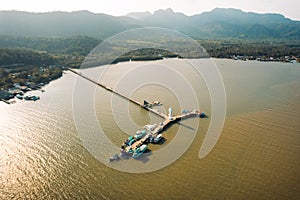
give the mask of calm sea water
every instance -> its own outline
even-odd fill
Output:
[[[93,157],[83,145],[78,135],[73,116],[73,91],[77,75],[67,71],[63,77],[45,86],[45,92],[33,92],[41,97],[40,101],[32,102],[18,101],[10,106],[0,102],[0,199],[84,199],[154,199],[247,198],[263,198],[296,199],[299,194],[300,134],[300,109],[297,103],[299,99],[300,68],[299,64],[248,62],[226,60],[215,60],[223,77],[227,96],[227,116],[224,130],[217,144],[210,154],[203,159],[199,159],[198,153],[211,118],[200,121],[195,140],[185,154],[169,166],[154,172],[142,174],[123,173],[109,168]],[[178,81],[175,75],[162,73],[161,78],[176,83],[177,90],[152,82],[134,89],[133,98],[139,100],[160,101],[165,105],[159,109],[163,112],[172,106],[174,114],[185,108],[192,109],[198,106],[209,115],[211,111],[209,94],[205,82],[195,72],[193,68],[186,67],[182,61],[174,59],[160,61],[120,63],[109,67],[104,73],[100,81],[123,92],[130,94],[126,89],[129,80],[136,79],[141,82],[145,77],[130,73],[138,66],[143,65],[147,67],[170,65],[185,77],[194,91],[199,104],[186,104],[193,96],[188,92],[179,90],[185,85]],[[95,101],[94,110],[99,123],[91,126],[101,126],[107,135],[116,145],[120,145],[127,135],[148,123],[162,121],[157,117],[152,115],[136,106],[129,104],[122,99],[114,98],[105,89],[97,88],[93,97]],[[164,145],[169,145],[180,126],[176,124],[163,133],[167,140]],[[104,68],[94,68],[83,71],[91,76]],[[199,119],[190,119],[185,122],[187,126],[195,127]],[[159,77],[159,71],[154,71],[148,75]],[[151,145],[151,149],[155,151],[162,147]],[[133,125],[128,125],[129,117]],[[85,109],[83,106],[82,113],[83,118]],[[80,91],[84,97],[85,90]],[[125,105],[125,109],[118,109]],[[177,97],[184,96],[183,100]]]

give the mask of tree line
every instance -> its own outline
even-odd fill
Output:
[[[25,37],[0,36],[0,65],[6,65],[20,63],[28,65],[32,64],[36,65],[49,64],[56,64],[68,67],[75,68],[80,67],[85,58],[101,41],[98,39],[87,36],[75,36],[66,38],[62,37],[58,38]],[[230,58],[234,55],[258,57],[264,56],[278,58],[286,56],[291,56],[300,57],[300,41],[282,40],[232,40],[198,40],[199,44],[203,46],[210,55],[210,56],[218,58]],[[116,59],[112,62],[118,62],[132,60],[153,60],[160,59],[163,57],[171,57],[180,56],[173,52],[167,52],[163,50],[148,48],[150,49],[142,49],[127,53]],[[182,47],[184,48],[189,49],[189,47]]]

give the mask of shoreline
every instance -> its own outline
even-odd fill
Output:
[[[122,59],[119,61],[115,60],[110,63],[106,63],[92,64],[87,64],[86,66],[82,66],[82,65],[78,68],[69,68],[72,69],[85,69],[97,67],[107,65],[114,65],[119,63],[134,62],[141,62],[156,61],[172,59],[212,59],[221,60],[223,59],[237,61],[245,61],[245,62],[249,61],[267,63],[280,63],[295,64],[300,63],[299,61],[291,62],[276,60],[266,60],[248,59],[240,59],[228,58],[210,57],[194,57],[196,58],[191,57],[185,58],[178,56],[176,57],[163,57],[157,58],[143,59],[128,59],[124,60]],[[64,69],[68,69],[67,67]],[[82,64],[84,64],[83,62]]]
[[[209,57],[209,59],[220,60],[228,60],[237,61],[248,62],[267,63],[278,63],[295,64],[299,64],[300,62],[290,62],[274,60],[255,60],[227,58],[221,58]],[[169,57],[153,58],[145,60],[145,59],[124,60],[116,62],[115,61],[109,64],[110,65],[115,65],[119,63],[134,62],[139,62],[158,61],[172,59],[204,59],[202,58],[184,58],[180,57],[176,56],[178,57]],[[22,92],[22,93],[25,97],[26,92],[31,91],[35,91],[39,90],[43,91],[42,87],[48,84],[54,80],[61,78],[64,72],[70,70],[66,67],[62,67],[62,74],[58,77],[47,81],[46,83],[42,83],[34,84],[36,86],[32,87],[26,87],[30,89]],[[0,90],[1,93],[6,93],[7,97],[5,98],[1,97],[0,100],[1,101],[7,104],[13,103],[15,102],[9,102],[13,99],[15,99],[18,93],[12,93],[8,91],[10,90]],[[69,68],[72,69],[85,69],[102,66],[106,64],[102,64],[102,65],[80,68]],[[203,58],[206,59],[208,58]],[[19,88],[14,88],[17,89]]]
[[[10,100],[16,97],[21,100],[25,99],[26,100],[38,100],[38,97],[25,96],[26,92],[39,90],[43,91],[42,87],[54,80],[55,80],[63,76],[64,67],[60,65],[38,65],[10,64],[12,65],[1,66],[0,71],[0,76],[1,80],[0,85],[0,100],[5,102],[9,104]]]

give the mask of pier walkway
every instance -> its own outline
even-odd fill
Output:
[[[120,93],[112,88],[105,85],[94,80],[73,69],[69,68],[68,69],[68,70],[81,77],[103,88],[131,102],[154,114],[165,119],[167,116],[164,114],[155,109],[150,108],[153,107],[151,106],[157,104],[156,102],[149,104],[145,104],[138,102],[140,101],[135,100],[132,98],[126,96]]]
[[[154,138],[156,137],[167,127],[173,123],[175,123],[182,119],[185,119],[193,117],[206,117],[206,115],[205,114],[201,112],[196,110],[192,111],[186,111],[179,115],[173,116],[172,115],[172,111],[170,107],[169,110],[169,115],[164,114],[157,110],[152,108],[153,106],[158,105],[162,105],[158,102],[148,103],[149,102],[145,101],[142,103],[138,101],[124,95],[120,93],[112,88],[105,85],[97,82],[77,71],[69,68],[68,70],[89,81],[125,99],[158,116],[164,119],[165,120],[159,123],[160,124],[150,125],[153,127],[150,129],[146,126],[143,128],[147,130],[147,134],[146,134],[141,138],[135,141],[130,145],[125,147],[125,152],[135,151],[135,149],[143,144],[145,144],[149,142],[150,137]]]

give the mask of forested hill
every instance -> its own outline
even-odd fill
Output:
[[[138,13],[131,13],[126,16],[118,17],[102,14],[96,14],[88,11],[64,12],[34,13],[15,11],[0,11],[0,35],[35,37],[67,37],[81,35],[91,36],[100,39],[104,39],[112,35],[132,28],[150,26],[161,27],[174,29],[184,33],[196,39],[228,39],[232,38],[241,39],[291,39],[296,40],[300,39],[300,22],[291,20],[279,14],[265,14],[249,13],[236,9],[228,9],[216,8],[214,10],[196,15],[188,16],[182,13],[177,13],[170,9],[156,11],[152,14],[148,12]]]
[[[121,18],[114,17],[109,15],[92,13],[88,11],[78,11],[69,13],[67,12],[57,12],[39,13],[35,13],[16,11],[0,11],[0,35],[21,36],[26,36],[59,37],[66,37],[80,35],[85,35],[92,36],[100,38],[104,38],[133,27],[126,22],[123,22]]]

